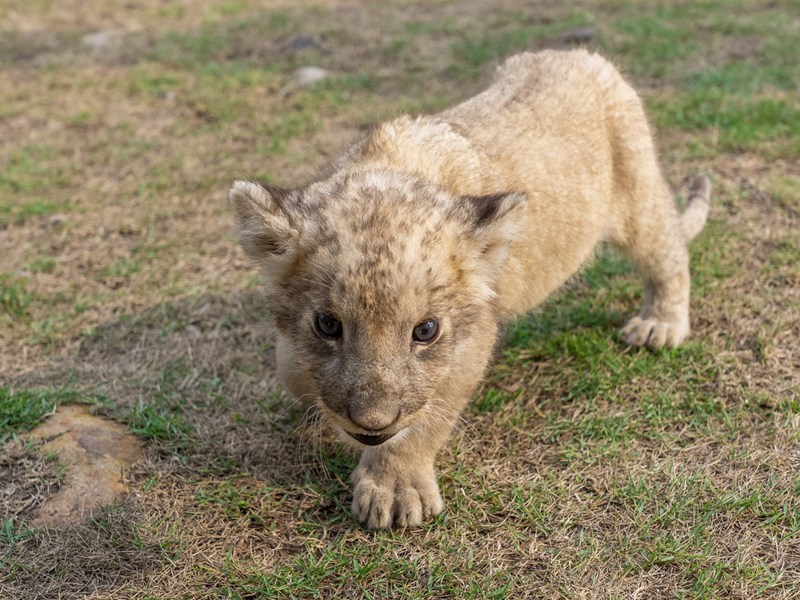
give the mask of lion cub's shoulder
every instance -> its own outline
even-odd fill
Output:
[[[338,169],[352,169],[394,171],[415,175],[455,194],[469,193],[481,188],[480,167],[484,158],[477,148],[448,122],[436,116],[426,116],[418,117],[402,116],[379,125],[363,140],[348,152],[338,164]]]

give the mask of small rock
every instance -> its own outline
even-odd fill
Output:
[[[298,36],[293,39],[285,46],[285,50],[293,52],[297,52],[306,49],[316,50],[325,54],[329,54],[328,50],[313,38],[309,36]]]
[[[55,213],[49,217],[47,221],[47,225],[51,227],[57,227],[61,226],[65,223],[67,219],[67,215],[63,213]]]
[[[86,406],[62,406],[29,434],[29,438],[44,441],[42,448],[43,452],[54,452],[58,457],[58,461],[67,468],[62,487],[40,507],[38,514],[30,523],[34,526],[63,526],[80,521],[92,514],[94,510],[113,503],[129,491],[122,477],[123,470],[144,458],[143,444],[122,425],[90,414]]]
[[[121,32],[116,30],[104,30],[86,35],[84,35],[81,40],[81,44],[86,47],[94,51],[99,51],[106,50],[116,44],[117,41],[121,35]]]
[[[594,39],[596,32],[595,28],[591,27],[582,27],[567,32],[558,39],[564,44],[573,44],[577,45],[582,44],[586,44],[590,42]]]
[[[328,71],[322,68],[313,66],[299,68],[295,73],[295,79],[298,85],[302,87],[307,87],[313,85],[322,81],[329,77]]]
[[[122,236],[128,237],[137,235],[141,233],[140,229],[132,219],[124,219],[119,222],[117,228],[117,232]]]

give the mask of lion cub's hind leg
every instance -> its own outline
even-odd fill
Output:
[[[686,210],[679,215],[667,186],[660,177],[656,185],[650,186],[651,196],[645,201],[634,201],[629,204],[631,211],[623,235],[612,241],[637,267],[644,280],[644,299],[642,311],[627,323],[620,332],[622,339],[632,345],[654,348],[679,345],[689,334],[689,299],[690,285],[688,241],[703,228],[708,211],[710,191],[709,179],[700,175],[693,181]]]

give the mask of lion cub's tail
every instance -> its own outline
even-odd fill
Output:
[[[707,176],[702,174],[695,177],[690,184],[687,204],[681,216],[681,223],[685,239],[687,243],[693,239],[703,228],[706,222],[710,206],[710,199],[711,187],[710,182]]]

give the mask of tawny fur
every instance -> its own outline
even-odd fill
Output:
[[[433,461],[487,368],[500,322],[524,313],[544,300],[587,261],[598,241],[609,241],[634,263],[644,278],[644,307],[620,332],[627,343],[655,348],[678,345],[689,333],[689,274],[687,242],[704,227],[711,189],[705,176],[694,179],[687,208],[681,215],[660,172],[642,102],[609,62],[585,51],[545,52],[512,56],[497,72],[494,83],[484,93],[432,117],[401,117],[382,125],[345,155],[331,176],[294,192],[251,182],[235,182],[230,195],[244,249],[263,265],[268,281],[268,299],[276,328],[278,372],[290,391],[315,403],[329,423],[363,451],[354,475],[353,513],[371,528],[415,525],[443,510]],[[314,320],[321,311],[342,322],[342,338],[329,340],[315,333]],[[413,342],[413,327],[429,317],[439,320],[439,338],[427,345]],[[396,434],[385,443],[367,448],[345,434]]]

